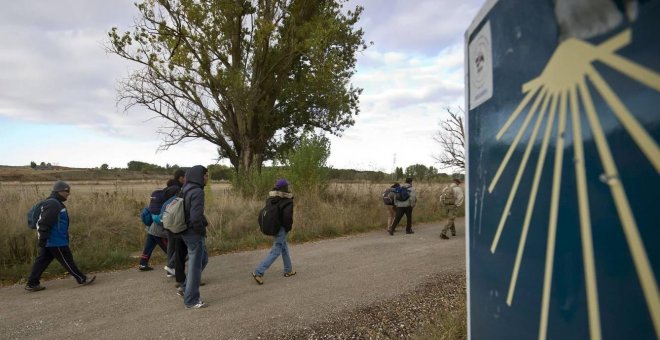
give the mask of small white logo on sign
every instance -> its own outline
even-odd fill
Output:
[[[490,23],[488,20],[469,45],[468,52],[469,74],[470,109],[473,109],[492,97],[493,93],[493,80],[492,57],[491,32]]]

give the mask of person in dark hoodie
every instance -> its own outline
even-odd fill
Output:
[[[197,309],[206,307],[206,305],[200,298],[199,288],[201,280],[201,274],[208,262],[208,255],[205,243],[206,231],[208,222],[204,214],[204,193],[203,188],[208,182],[208,170],[204,167],[200,165],[196,165],[186,171],[186,183],[183,187],[184,211],[188,228],[180,234],[188,250],[188,266],[185,280],[178,291],[179,295],[183,295],[184,301],[184,305],[189,309]]]
[[[281,254],[284,266],[282,274],[286,277],[294,276],[296,272],[292,270],[292,265],[287,242],[287,234],[291,231],[293,222],[293,196],[289,191],[289,184],[286,179],[278,179],[273,190],[269,192],[269,196],[267,200],[269,203],[278,205],[281,216],[281,226],[278,233],[274,237],[274,243],[269,253],[251,275],[260,286],[264,283],[263,276],[265,272]]]
[[[91,283],[95,280],[96,276],[89,278],[78,268],[73,259],[73,256],[69,247],[69,216],[66,208],[63,203],[70,196],[70,187],[66,182],[59,180],[54,183],[51,194],[44,202],[41,207],[41,212],[37,224],[37,231],[39,252],[32,267],[25,290],[32,292],[36,292],[46,288],[40,285],[40,280],[41,276],[54,258],[73,276],[79,285],[86,285]]]

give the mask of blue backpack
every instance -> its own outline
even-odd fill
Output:
[[[396,199],[396,200],[401,202],[409,200],[410,194],[407,188],[402,186],[395,189]]]
[[[150,226],[153,222],[153,220],[151,212],[150,212],[148,207],[144,207],[142,211],[140,216],[142,221],[145,226]]]

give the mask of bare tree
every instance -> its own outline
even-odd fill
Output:
[[[448,118],[440,122],[440,130],[436,132],[433,137],[434,141],[440,145],[440,153],[431,156],[439,163],[441,169],[454,168],[460,168],[463,172],[465,169],[465,135],[464,131],[463,118],[465,114],[464,110],[459,107],[456,111],[448,107],[445,109],[449,115]]]

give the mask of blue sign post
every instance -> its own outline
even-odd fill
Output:
[[[660,297],[657,280],[660,270],[660,53],[660,1],[598,0],[488,0],[466,33],[466,87],[468,146],[467,180],[468,324],[470,339],[660,339]]]

